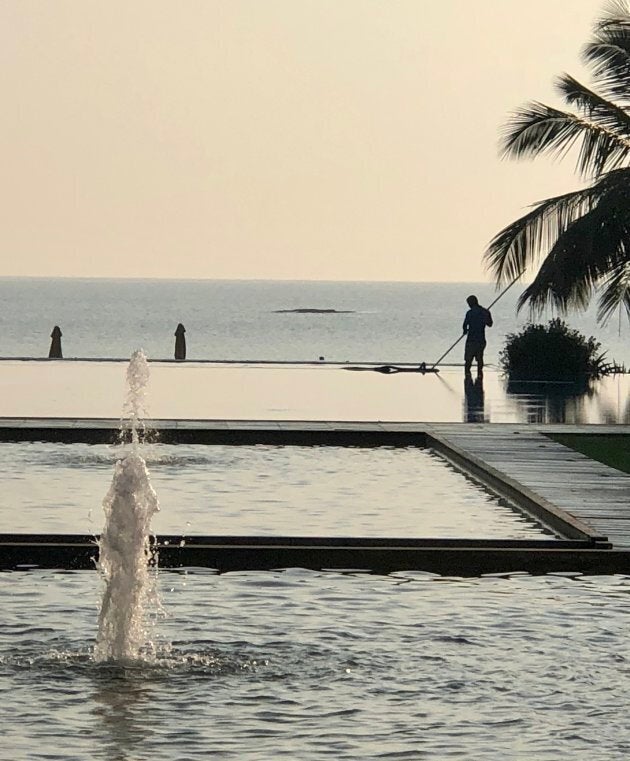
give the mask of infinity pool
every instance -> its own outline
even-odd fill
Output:
[[[197,534],[430,537],[509,538],[554,538],[537,524],[473,482],[431,451],[417,448],[377,448],[258,446],[155,445],[142,449],[162,508],[152,523],[156,533]],[[69,533],[98,533],[102,526],[101,504],[111,481],[113,466],[123,451],[120,447],[78,444],[17,443],[0,445],[0,470],[3,474],[0,496],[0,532]]]

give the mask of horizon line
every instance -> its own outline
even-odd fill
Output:
[[[461,284],[490,285],[502,287],[492,280],[436,280],[364,279],[296,278],[284,278],[236,277],[180,277],[158,276],[110,276],[96,275],[92,276],[82,275],[4,275],[0,274],[0,280],[62,280],[145,281],[197,282],[201,281],[214,282],[260,282],[327,283],[367,283],[416,284],[448,284],[457,285]]]

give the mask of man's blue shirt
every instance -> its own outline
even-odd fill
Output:
[[[465,317],[463,325],[463,332],[467,334],[467,341],[480,343],[485,342],[485,327],[491,327],[493,323],[490,311],[478,305],[469,309]]]

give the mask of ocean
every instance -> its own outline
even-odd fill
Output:
[[[175,327],[181,322],[186,327],[187,359],[194,360],[317,362],[321,358],[333,362],[414,363],[436,361],[459,336],[468,294],[475,293],[486,306],[499,294],[491,283],[462,283],[338,282],[286,281],[53,279],[44,278],[0,278],[0,357],[47,357],[53,325],[61,326],[64,357],[101,358],[128,358],[135,349],[143,348],[150,359],[173,359]],[[613,320],[605,327],[597,325],[594,307],[584,314],[568,316],[567,323],[589,336],[594,335],[612,360],[630,365],[627,318]],[[520,287],[514,285],[492,309],[495,325],[488,333],[487,363],[496,363],[506,335],[519,329],[527,322],[528,314],[515,312]],[[447,363],[462,363],[461,343],[443,360]],[[550,312],[536,321],[545,321],[552,316]],[[298,312],[290,310],[336,310]]]

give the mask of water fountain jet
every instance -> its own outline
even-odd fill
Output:
[[[128,392],[124,410],[129,423],[121,425],[121,435],[127,428],[131,433],[131,451],[116,463],[111,486],[103,502],[105,525],[99,541],[99,559],[97,565],[106,583],[98,621],[98,632],[93,656],[97,662],[138,660],[149,643],[147,628],[147,605],[154,595],[151,567],[157,568],[157,559],[151,551],[150,528],[151,517],[160,509],[157,496],[151,484],[145,460],[140,453],[141,440],[146,432],[144,421],[144,398],[149,377],[148,364],[142,349],[132,355],[127,371]]]

